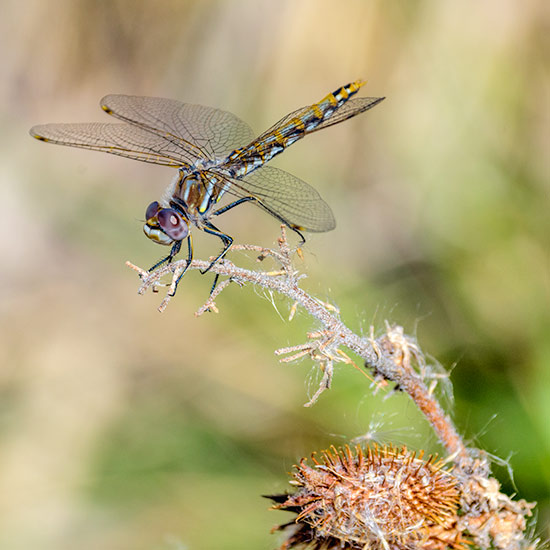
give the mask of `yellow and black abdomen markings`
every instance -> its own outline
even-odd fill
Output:
[[[304,133],[311,132],[320,124],[331,116],[338,109],[352,97],[365,83],[359,80],[341,87],[330,94],[317,103],[312,105],[302,116],[293,120],[300,120],[303,124],[305,129]]]
[[[358,91],[365,83],[364,81],[358,80],[344,86],[340,88],[329,94],[318,103],[316,105],[322,109],[324,105],[335,107],[339,107],[348,100],[351,96],[355,95]]]
[[[242,163],[241,167],[233,168],[232,173],[234,177],[244,175],[263,165],[285,149],[308,133],[313,131],[337,110],[366,83],[359,80],[341,87],[318,102],[304,109],[301,114],[288,120],[246,147],[234,150],[228,157],[229,162],[238,160]]]

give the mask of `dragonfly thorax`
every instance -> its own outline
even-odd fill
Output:
[[[221,176],[211,171],[205,170],[194,170],[196,171],[186,173],[181,170],[180,177],[173,191],[171,202],[175,203],[180,206],[185,212],[187,218],[195,224],[200,226],[202,221],[208,217],[212,208],[221,198],[225,190],[222,186],[223,180]]]

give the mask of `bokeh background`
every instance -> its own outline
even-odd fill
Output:
[[[137,296],[138,278],[123,265],[127,258],[147,268],[165,252],[142,236],[141,226],[146,205],[158,197],[172,176],[171,170],[86,151],[51,146],[31,140],[27,129],[37,123],[106,120],[97,103],[107,92],[165,96],[233,111],[260,132],[286,114],[359,77],[369,80],[362,94],[388,98],[369,113],[307,138],[277,158],[274,164],[313,184],[334,208],[337,230],[309,238],[301,264],[309,291],[340,306],[343,318],[359,332],[380,331],[386,319],[399,323],[450,373],[456,399],[444,399],[465,439],[495,456],[495,471],[508,492],[539,502],[537,534],[548,538],[550,469],[550,200],[550,4],[542,1],[318,0],[153,1],[137,0],[3,0],[0,21],[0,180],[2,236],[0,242],[0,543],[2,549],[80,550],[271,549],[281,543],[269,528],[289,519],[260,496],[284,490],[292,464],[312,451],[358,437],[441,451],[428,427],[404,395],[373,394],[365,378],[348,366],[337,369],[333,388],[311,409],[301,407],[318,386],[319,374],[308,361],[281,366],[272,352],[278,347],[299,344],[316,325],[302,314],[288,323],[288,302],[251,288],[231,288],[219,298],[220,313],[193,317],[207,295],[212,279],[190,272],[164,315],[156,311],[160,295]],[[278,222],[250,205],[224,215],[222,227],[239,241],[271,246],[278,236]],[[194,242],[199,258],[217,251],[219,241],[199,235]]]

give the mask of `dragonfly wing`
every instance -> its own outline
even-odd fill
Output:
[[[312,106],[308,105],[289,113],[265,131],[257,138],[253,141],[261,142],[259,141],[265,141],[265,138],[272,135],[276,132],[280,132],[284,138],[291,130],[294,130],[295,126],[291,124],[293,120],[297,119],[302,120],[311,113]]]
[[[37,139],[47,142],[105,152],[145,162],[176,167],[187,166],[195,161],[195,157],[183,148],[160,136],[145,130],[139,127],[121,123],[77,123],[59,124],[55,123],[35,126],[30,130],[30,134]]]
[[[257,200],[259,205],[273,215],[281,219],[290,226],[312,232],[325,232],[334,229],[336,223],[331,209],[314,188],[298,178],[282,170],[271,167],[261,167],[251,174],[240,180],[231,180],[231,186],[228,192],[240,197],[252,196]]]
[[[372,98],[374,97],[363,97],[351,99],[346,103],[344,104],[329,117],[311,131],[314,132],[344,121],[370,109],[385,99],[384,97]]]
[[[106,95],[101,101],[102,108],[108,113],[126,122],[154,133],[194,153],[197,159],[210,159],[224,157],[235,149],[249,143],[254,137],[252,129],[243,121],[231,113],[222,110],[200,105],[189,104],[165,98],[123,95]]]
[[[367,97],[365,98],[357,98],[351,99],[333,111],[331,115],[327,117],[314,127],[308,130],[307,123],[302,133],[302,136],[344,121],[370,109],[386,98],[377,98]],[[261,135],[254,140],[261,147],[261,143],[266,141],[266,137],[270,136],[277,133],[284,138],[296,131],[296,125],[292,122],[297,120],[305,122],[315,116],[314,106],[305,106],[285,116]]]

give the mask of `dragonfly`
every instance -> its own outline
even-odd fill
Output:
[[[212,219],[244,203],[253,203],[277,219],[299,235],[302,245],[306,240],[301,232],[325,232],[334,229],[335,221],[331,209],[314,188],[300,179],[283,170],[265,165],[289,146],[306,135],[337,124],[370,109],[382,101],[384,97],[353,97],[366,82],[358,80],[339,88],[316,103],[293,111],[257,137],[248,124],[230,112],[210,107],[164,98],[114,94],[105,96],[100,103],[102,110],[121,121],[113,123],[54,123],[34,126],[30,131],[31,136],[44,142],[104,152],[144,162],[177,168],[176,174],[160,199],[151,203],[146,209],[143,229],[146,236],[156,243],[171,247],[169,254],[151,267],[150,271],[172,261],[186,240],[188,252],[186,266],[177,279],[175,288],[193,260],[192,226],[217,237],[223,242],[223,249],[201,273],[206,273],[225,256],[234,240],[215,225]],[[225,196],[230,198],[230,203],[220,207],[219,202]],[[217,275],[212,290],[217,284]]]

